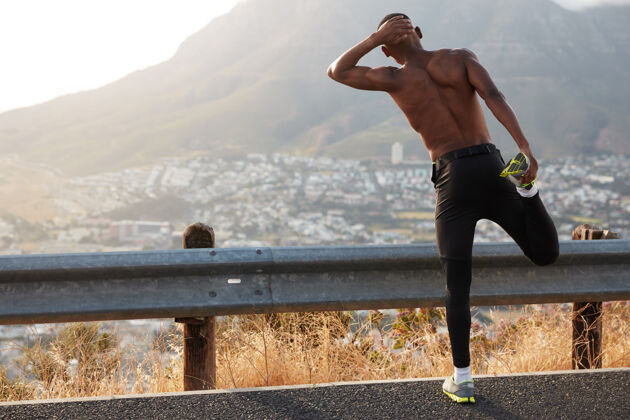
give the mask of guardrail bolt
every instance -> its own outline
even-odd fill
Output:
[[[262,250],[260,249],[258,249],[257,248],[256,253],[260,255],[261,253],[262,255]]]
[[[572,369],[581,369],[602,368],[602,362],[601,354],[602,342],[602,302],[575,302],[573,305],[572,322],[573,330],[572,335],[573,339],[572,348]],[[584,240],[615,239],[620,238],[618,234],[586,224],[582,224],[574,229],[572,236],[572,240]]]
[[[184,323],[184,342],[183,347],[184,369],[184,391],[216,389],[216,357],[215,316],[210,316],[199,319],[195,318],[181,318],[174,321]],[[213,228],[199,222],[186,227],[182,237],[183,248],[215,248],[215,237]],[[209,297],[216,297],[216,292],[210,290]],[[216,255],[216,251],[212,250],[209,255]]]

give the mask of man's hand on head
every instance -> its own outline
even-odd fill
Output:
[[[410,35],[414,33],[414,28],[410,20],[400,15],[401,16],[396,16],[390,19],[379,28],[375,34],[379,43],[380,44],[395,45],[407,38]]]
[[[375,90],[391,92],[400,88],[403,79],[396,76],[396,67],[380,67],[374,68],[357,65],[361,58],[378,46],[384,44],[395,45],[416,32],[409,19],[404,16],[397,15],[382,24],[379,29],[344,53],[331,64],[328,69],[328,76],[338,82],[354,88],[366,90]],[[389,56],[385,46],[383,46],[383,51]]]

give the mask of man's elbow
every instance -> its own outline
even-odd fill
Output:
[[[336,81],[338,81],[337,74],[335,73],[334,64],[333,62],[328,68],[327,73],[330,78]]]
[[[344,71],[340,71],[338,64],[337,66],[337,61],[334,61],[328,68],[327,73],[330,78],[340,83],[342,83],[345,78],[346,74]]]

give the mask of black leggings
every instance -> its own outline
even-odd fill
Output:
[[[471,320],[469,298],[471,279],[471,263],[473,240],[476,223],[481,219],[488,219],[500,225],[515,241],[529,259],[537,265],[552,264],[558,257],[558,241],[556,229],[538,194],[530,198],[521,197],[510,182],[498,176],[505,164],[498,150],[490,143],[449,152],[434,163],[432,180],[435,186],[437,197],[435,217],[437,242],[439,252],[446,275],[446,300],[447,322],[454,365],[459,368],[470,366],[469,341]]]

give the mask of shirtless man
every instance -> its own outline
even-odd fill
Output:
[[[411,126],[421,137],[433,162],[433,181],[437,197],[435,219],[438,250],[446,275],[446,301],[447,321],[455,374],[445,380],[443,391],[456,402],[474,402],[474,385],[471,374],[469,348],[470,325],[471,321],[469,301],[472,247],[476,221],[487,218],[500,225],[517,243],[529,259],[539,265],[552,264],[558,256],[558,239],[554,225],[542,204],[535,182],[538,166],[527,140],[512,109],[474,53],[466,49],[425,50],[421,43],[422,33],[402,12],[387,15],[381,22],[376,32],[341,55],[328,69],[328,75],[336,81],[358,89],[384,91],[388,93],[406,116]],[[477,94],[481,97],[497,119],[503,124],[518,145],[520,153],[506,166],[498,150],[492,143]],[[384,67],[372,68],[356,65],[362,57],[379,45],[386,57],[391,57],[403,67]],[[514,172],[517,176],[510,175],[512,183],[505,177],[509,167],[523,170]]]

